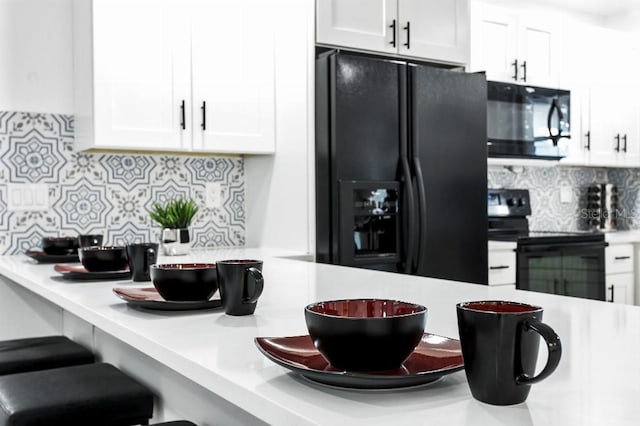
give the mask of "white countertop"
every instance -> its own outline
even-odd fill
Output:
[[[511,250],[515,251],[517,247],[517,243],[514,241],[499,241],[489,240],[488,243],[488,250]]]
[[[637,425],[640,415],[640,307],[622,305],[544,294],[358,269],[332,266],[274,257],[282,253],[267,250],[236,249],[196,253],[189,258],[171,258],[170,262],[246,257],[264,259],[265,289],[254,316],[230,317],[219,311],[159,312],[132,309],[111,292],[113,286],[145,286],[134,282],[70,282],[58,278],[51,265],[36,265],[23,256],[0,257],[0,273],[139,350],[270,424],[300,424],[363,425],[380,424],[489,425]],[[429,308],[427,332],[458,338],[455,303],[472,300],[505,299],[538,304],[545,308],[544,319],[562,338],[563,358],[557,371],[549,378],[534,386],[526,403],[508,407],[487,406],[471,398],[463,371],[447,376],[444,380],[420,388],[391,391],[368,391],[342,390],[311,384],[268,360],[254,347],[255,336],[281,336],[306,334],[303,307],[313,301],[355,297],[373,297],[399,299],[424,304]],[[539,367],[545,362],[546,353],[540,352]]]
[[[636,243],[640,243],[640,230],[622,230],[609,232],[604,233],[605,237],[605,241],[609,242],[611,244]]]

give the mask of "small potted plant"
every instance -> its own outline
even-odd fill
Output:
[[[180,255],[187,254],[190,249],[190,237],[188,228],[199,209],[195,202],[191,199],[178,198],[169,201],[163,205],[159,203],[154,203],[153,208],[149,213],[152,220],[156,222],[162,227],[161,244],[165,255]]]

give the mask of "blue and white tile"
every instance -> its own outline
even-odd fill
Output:
[[[234,169],[238,169],[237,160],[230,158],[199,157],[186,160],[186,166],[191,175],[191,183],[204,182],[230,182],[232,177],[240,172],[239,170],[234,173]]]
[[[149,188],[146,186],[140,186],[130,191],[128,191],[121,187],[108,187],[108,196],[111,203],[114,207],[109,220],[109,225],[117,225],[129,222],[135,224],[140,227],[146,227],[150,220],[147,209],[143,204],[149,197]]]
[[[33,223],[27,228],[23,230],[13,230],[6,238],[6,242],[4,245],[3,255],[10,255],[22,253],[32,248],[37,247],[40,245],[42,237],[51,236],[57,236],[58,234],[53,231],[51,231],[44,229],[37,223]]]
[[[189,157],[166,155],[125,155],[82,153],[73,151],[74,118],[68,115],[37,114],[17,112],[0,112],[0,251],[20,251],[13,246],[29,239],[39,240],[44,232],[49,235],[70,235],[87,232],[107,232],[116,242],[159,240],[160,228],[149,219],[148,212],[155,202],[163,203],[171,199],[193,197],[201,209],[194,223],[204,245],[244,245],[244,162],[242,158],[228,157]],[[45,212],[8,212],[6,208],[6,183],[45,183],[49,186],[51,209]],[[206,209],[204,201],[205,182],[220,182],[223,190],[220,208]],[[11,162],[15,156],[19,163]]]
[[[54,206],[55,211],[60,215],[62,230],[73,230],[79,234],[86,233],[92,233],[104,228],[109,214],[113,209],[106,196],[106,188],[103,186],[97,186],[92,184],[87,180],[83,178],[71,186],[66,186],[62,187],[60,197]]]
[[[183,184],[190,182],[190,174],[186,166],[184,157],[170,156],[160,156],[157,161],[157,165],[153,171],[153,181],[155,185],[165,181],[170,180]]]
[[[146,204],[147,211],[153,210],[154,203],[165,204],[169,201],[181,198],[183,199],[187,199],[191,197],[191,192],[190,188],[171,179],[162,184],[161,186],[151,186],[150,195]]]
[[[102,163],[104,156],[79,152],[73,152],[70,156],[70,161],[63,173],[64,177],[63,182],[71,183],[81,178],[85,178],[96,184],[106,184],[106,172],[101,163]]]
[[[192,237],[194,242],[194,247],[204,247],[209,248],[229,246],[233,246],[235,245],[229,233],[229,228],[223,225],[223,226],[211,222],[200,226],[195,226],[191,228]]]
[[[142,228],[130,222],[124,222],[118,226],[112,225],[109,226],[106,232],[105,239],[109,245],[121,246],[125,246],[132,243],[153,242],[159,241],[158,235],[149,228]]]
[[[32,129],[24,135],[18,136],[8,136],[8,150],[2,155],[1,160],[8,168],[9,174],[9,182],[16,183],[57,183],[60,179],[60,170],[66,165],[66,160],[59,150],[59,140],[55,137],[46,136],[36,129]]]
[[[101,161],[107,172],[107,184],[120,185],[129,190],[139,185],[149,185],[151,170],[155,167],[156,163],[154,158],[150,156],[133,155],[106,155]]]

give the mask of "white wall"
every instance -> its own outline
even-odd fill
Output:
[[[21,111],[71,114],[73,110],[72,89],[72,15],[71,0],[0,0],[0,111]]]
[[[313,160],[315,156],[313,132],[314,50],[314,0],[281,0],[276,3],[281,10],[279,22],[274,23],[278,29],[276,43],[276,154],[272,156],[250,157],[245,159],[246,217],[246,245],[250,247],[261,246],[294,250],[303,253],[313,252],[315,245],[315,205],[314,201],[315,187]]]

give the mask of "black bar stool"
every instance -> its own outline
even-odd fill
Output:
[[[94,362],[94,354],[89,350],[64,336],[47,336],[41,337],[0,341],[0,375],[11,374],[91,363]]]
[[[9,426],[33,426],[40,425],[55,426],[94,425],[125,426],[142,424],[146,426],[153,413],[153,394],[147,388],[112,365],[103,363],[97,363],[0,376],[0,425]]]

